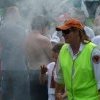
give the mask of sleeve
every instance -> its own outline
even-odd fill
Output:
[[[60,84],[64,84],[64,79],[62,70],[60,66],[59,60],[58,59],[56,66],[55,74],[56,72],[55,78],[54,78],[56,82]]]
[[[98,89],[100,89],[100,54],[100,49],[96,48],[95,47],[92,53],[92,59],[90,60],[92,60],[94,72],[97,82]],[[97,56],[99,57],[99,58],[96,62],[95,60],[94,62],[93,57]]]
[[[47,70],[46,75],[48,76],[50,68],[50,64],[51,64],[50,62],[47,66]]]

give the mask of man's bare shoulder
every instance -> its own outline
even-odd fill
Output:
[[[39,45],[46,46],[51,46],[51,43],[49,38],[45,36],[41,35],[40,35],[37,40],[39,40],[37,41],[41,44]]]
[[[41,40],[40,41],[50,42],[50,39],[47,37],[43,35],[39,35],[39,37],[37,37]]]

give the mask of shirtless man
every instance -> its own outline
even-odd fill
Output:
[[[28,35],[26,42],[26,50],[28,61],[28,65],[30,77],[30,82],[31,96],[32,100],[40,100],[42,98],[43,100],[47,100],[47,92],[46,88],[47,90],[46,84],[43,86],[40,85],[39,80],[39,74],[40,70],[39,72],[40,65],[44,64],[48,64],[50,60],[51,56],[50,58],[51,54],[49,53],[51,52],[50,48],[51,50],[51,45],[50,40],[43,34],[47,33],[49,24],[48,19],[43,16],[36,16],[35,18],[34,16],[31,26],[32,30]]]

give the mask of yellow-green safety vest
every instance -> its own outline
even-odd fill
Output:
[[[98,97],[99,99],[97,87],[97,83],[95,77],[93,67],[91,62],[92,50],[97,46],[91,42],[90,42],[86,44],[83,49],[78,55],[74,61],[73,58],[71,55],[71,54],[68,49],[68,44],[64,44],[60,51],[59,56],[59,60],[60,66],[62,70],[64,78],[65,86],[67,90],[68,94],[68,100],[99,100]]]

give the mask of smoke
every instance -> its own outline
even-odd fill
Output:
[[[84,6],[82,12],[79,10],[81,10],[82,0],[0,0],[0,8],[1,8],[0,14],[3,18],[0,19],[1,23],[0,30],[0,43],[2,48],[3,45],[3,49],[1,55],[0,55],[2,59],[3,63],[3,67],[2,69],[9,72],[13,70],[15,72],[10,72],[10,77],[7,72],[5,76],[3,76],[3,77],[6,83],[3,83],[4,81],[1,83],[9,86],[10,83],[6,81],[6,78],[11,79],[13,80],[15,84],[12,87],[16,86],[16,84],[19,91],[13,90],[15,91],[15,95],[22,91],[24,91],[20,94],[22,97],[22,98],[16,100],[29,100],[27,99],[29,92],[29,88],[28,83],[29,85],[29,80],[27,70],[25,53],[24,49],[25,49],[23,44],[25,43],[25,40],[29,34],[30,29],[33,17],[40,15],[42,15],[46,16],[46,17],[50,23],[50,32],[46,32],[51,35],[55,30],[55,26],[61,23],[62,23],[68,18],[72,17],[80,19],[83,23],[88,16],[89,13],[89,17],[93,16],[96,9],[95,9],[93,5],[91,6],[88,4],[84,3]],[[32,62],[35,66],[36,67],[38,66],[39,68],[38,63],[36,66],[35,62],[39,62],[39,64],[41,64],[40,61],[41,61],[40,57],[41,54],[41,57],[43,52],[40,48],[47,49],[42,46],[44,46],[40,41],[40,43],[39,47],[37,44],[39,41],[36,39],[34,33],[32,38],[31,36],[28,41],[32,41],[29,46],[33,49],[26,48],[31,52],[34,53],[30,56],[35,56]],[[100,13],[99,7],[96,16],[95,25],[96,27],[93,26],[95,31],[97,35],[100,34],[100,21],[100,17],[97,18],[97,17]],[[25,82],[26,86],[24,88],[23,85]],[[42,58],[44,58],[41,60],[45,60],[45,59],[44,55]],[[16,70],[19,73],[17,74],[16,75]],[[91,10],[87,8],[91,7]],[[93,13],[91,13],[92,9],[93,9]],[[20,89],[21,86],[23,89]],[[48,45],[46,41],[46,45]],[[26,90],[22,90],[24,89],[28,89]],[[41,39],[45,39],[45,36],[44,38]],[[18,98],[19,96],[15,97]],[[23,92],[26,91],[26,93]],[[34,49],[33,51],[31,50]],[[98,29],[97,27],[98,25]]]
[[[20,55],[21,57],[20,56],[20,60],[22,56],[22,62],[23,62],[24,56],[25,54],[23,50],[23,46],[24,42],[23,44],[26,35],[25,28],[25,26],[24,28],[21,22],[20,21],[18,16],[18,20],[15,16],[11,16],[11,14],[9,18],[9,16],[5,17],[5,21],[4,19],[2,26],[0,28],[0,42],[2,45],[3,46],[2,55],[1,55],[5,63],[3,64],[9,64],[7,65],[3,65],[5,66],[11,70],[13,69],[18,70],[20,69],[20,66],[18,67],[13,67],[14,63],[16,65],[20,65],[21,61],[20,63],[21,59],[19,62],[18,60]]]
[[[69,12],[69,10],[72,6],[72,3],[67,2],[69,1],[64,0],[60,1],[62,0],[52,0],[54,1],[48,0],[27,0],[29,1],[25,0],[20,1],[22,2],[17,2],[16,4],[19,8],[22,13],[22,15],[29,21],[27,22],[31,22],[32,18],[36,15],[43,15],[47,16],[50,21],[51,19],[51,23],[53,23],[56,18],[62,14],[66,12]]]
[[[30,26],[32,22],[32,18],[39,15],[45,15],[50,22],[51,28],[49,33],[48,31],[48,34],[52,34],[55,30],[55,26],[60,23],[62,23],[59,20],[59,16],[64,15],[62,14],[67,14],[68,16],[80,19],[83,23],[87,17],[84,12],[85,11],[80,11],[81,5],[82,4],[81,0],[52,0],[53,1],[49,0],[1,0],[0,3],[0,8],[4,8],[6,11],[4,15],[4,19],[2,23],[1,27],[5,25],[6,25],[6,27],[11,25],[12,26],[16,24],[17,25],[21,27],[25,32],[19,32],[17,33],[21,33],[17,39],[14,38],[17,36],[12,37],[14,35],[9,36],[7,35],[9,34],[5,34],[8,36],[4,36],[7,37],[10,41],[10,38],[11,36],[13,40],[14,39],[18,41],[16,42],[18,42],[20,38],[28,34],[29,31],[31,26]],[[100,34],[98,30],[98,32],[98,33],[96,31],[99,29],[99,24],[98,25],[98,29],[97,28],[93,26],[95,31],[97,35],[98,34]],[[18,9],[15,7],[14,9],[10,7],[7,11],[7,9],[10,5],[11,6],[13,5],[18,7]],[[95,23],[99,23],[100,22],[98,21],[100,19],[99,17],[97,21],[95,21]],[[96,15],[100,13],[99,9],[98,7],[98,12]],[[66,18],[61,21],[65,22],[63,21],[67,19],[67,17],[66,16]],[[87,9],[87,6],[86,7]]]
[[[24,21],[27,25],[29,30],[31,22],[33,17],[39,15],[44,15],[48,17],[48,20],[52,21],[51,22],[51,27],[55,27],[56,25],[60,23],[57,19],[58,19],[59,16],[65,14],[63,13],[68,13],[66,14],[73,17],[72,15],[74,11],[74,8],[76,8],[80,9],[81,7],[81,0],[56,0],[50,1],[52,0],[27,0],[29,1],[25,0],[1,0],[1,8],[6,8],[13,5],[16,5],[19,9],[21,13],[21,15],[23,18],[23,23]],[[78,15],[80,16],[79,13]]]

